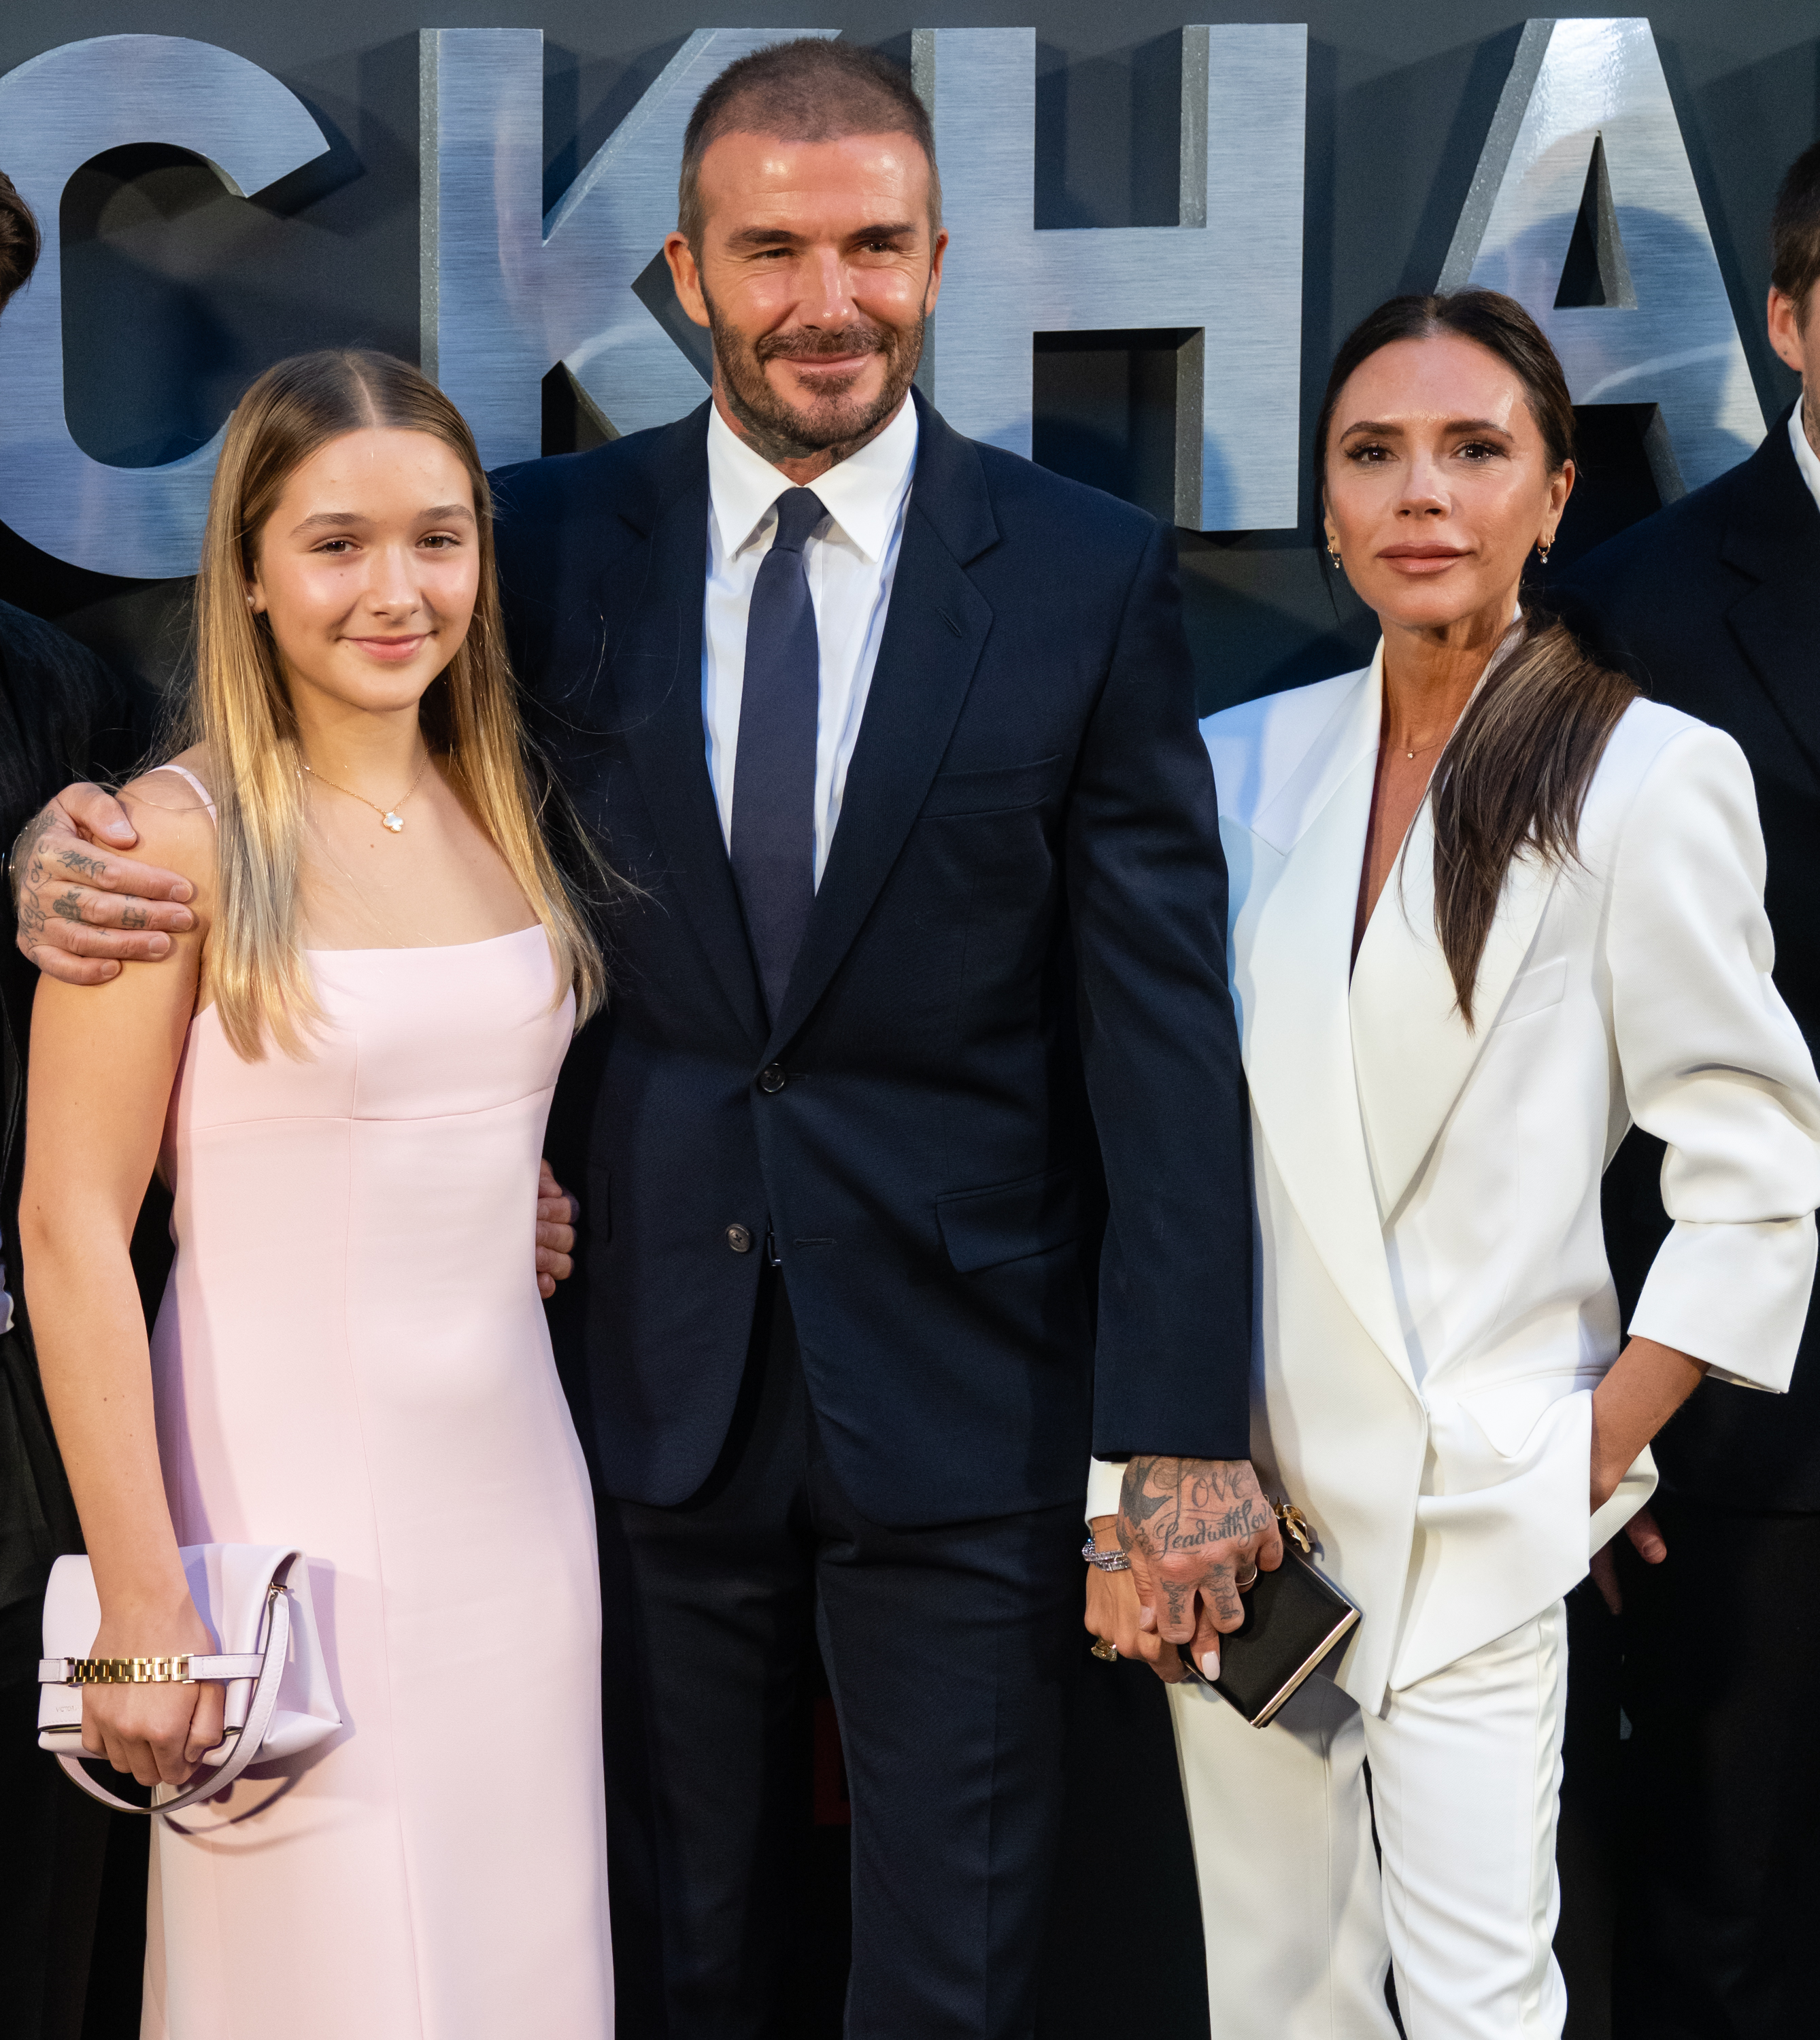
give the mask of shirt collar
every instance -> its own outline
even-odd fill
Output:
[[[1818,505],[1820,505],[1820,455],[1816,455],[1803,430],[1803,412],[1807,398],[1798,399],[1790,418],[1789,429],[1795,459],[1803,479]]]
[[[918,442],[918,424],[913,402],[908,396],[895,417],[876,436],[810,485],[843,536],[874,565],[883,558],[913,471]],[[744,550],[757,535],[779,497],[796,485],[733,433],[716,405],[711,408],[706,436],[710,502],[722,552],[729,557]]]

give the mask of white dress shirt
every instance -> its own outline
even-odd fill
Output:
[[[874,439],[809,485],[829,514],[804,550],[819,644],[820,666],[814,811],[814,879],[818,887],[840,813],[845,781],[860,728],[889,606],[916,453],[918,428],[913,404],[907,399],[894,419]],[[796,484],[739,440],[716,408],[711,410],[706,440],[710,499],[702,680],[707,762],[723,832],[730,850],[734,785],[750,600],[760,565],[775,536],[775,500]]]
[[[1803,410],[1807,400],[1805,397],[1796,404],[1789,421],[1789,430],[1798,469],[1817,504],[1820,506],[1820,455],[1816,455],[1803,430]]]

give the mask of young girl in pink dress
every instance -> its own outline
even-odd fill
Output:
[[[282,363],[248,391],[227,434],[204,541],[187,748],[126,790],[143,855],[192,884],[197,925],[160,964],[129,964],[99,990],[42,982],[34,1023],[21,1247],[46,1390],[78,1507],[103,1611],[96,1657],[163,1655],[215,1647],[187,1589],[178,1547],[206,1542],[300,1546],[344,1726],[333,1737],[154,1826],[143,2034],[181,2040],[489,2040],[525,2030],[588,2040],[612,2031],[599,1703],[600,1619],[590,1489],[544,1328],[531,1238],[546,1115],[569,1036],[602,997],[603,969],[584,913],[546,850],[501,646],[487,485],[464,422],[432,384],[389,357],[337,352]],[[219,1684],[85,1688],[84,1746],[147,1784],[179,1785],[221,1735]],[[128,1254],[135,1216],[154,1166],[173,1189],[177,1258],[149,1349]]]

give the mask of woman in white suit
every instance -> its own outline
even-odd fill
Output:
[[[1814,1269],[1820,1097],[1808,1053],[1772,981],[1761,841],[1750,772],[1731,737],[1647,700],[1519,597],[1531,549],[1545,558],[1574,479],[1569,392],[1547,340],[1513,300],[1473,291],[1388,303],[1349,337],[1335,366],[1315,443],[1327,553],[1381,620],[1383,641],[1367,669],[1242,706],[1208,721],[1232,884],[1231,963],[1252,1096],[1259,1248],[1253,1455],[1264,1479],[1307,1513],[1323,1566],[1365,1612],[1346,1654],[1260,1733],[1201,1684],[1171,1684],[1220,2040],[1376,2040],[1393,2032],[1382,1992],[1388,1960],[1410,2040],[1556,2040],[1567,2007],[1551,1945],[1558,1903],[1554,1846],[1566,1681],[1564,1596],[1653,1487],[1649,1441],[1705,1373],[1773,1392],[1787,1389]],[[1674,1221],[1624,1338],[1602,1246],[1599,1178],[1633,1120],[1666,1142],[1663,1196]],[[1181,1669],[1124,1577],[1090,1574],[1089,1627],[1179,1682]],[[1111,1544],[1119,1468],[1096,1468],[1089,1509],[1100,1546]],[[1717,1640],[1689,1637],[1687,1676],[1716,1677]]]

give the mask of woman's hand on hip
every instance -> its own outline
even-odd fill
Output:
[[[83,1689],[82,1745],[86,1756],[105,1758],[116,1771],[129,1773],[143,1786],[181,1785],[190,1777],[204,1753],[223,1740],[224,1688],[219,1681],[86,1686]],[[215,1653],[215,1643],[192,1602],[186,1600],[180,1610],[162,1619],[105,1614],[89,1654],[97,1658]]]
[[[1085,1627],[1094,1637],[1115,1647],[1120,1656],[1147,1663],[1165,1683],[1180,1683],[1188,1677],[1175,1647],[1153,1631],[1145,1631],[1140,1627],[1140,1604],[1130,1571],[1107,1573],[1091,1564],[1087,1565]],[[1118,1551],[1115,1517],[1094,1518],[1091,1525],[1095,1543],[1102,1551]]]
[[[1616,1491],[1628,1471],[1664,1425],[1698,1386],[1708,1370],[1704,1361],[1646,1338],[1632,1338],[1592,1395],[1590,1508],[1595,1513]]]

